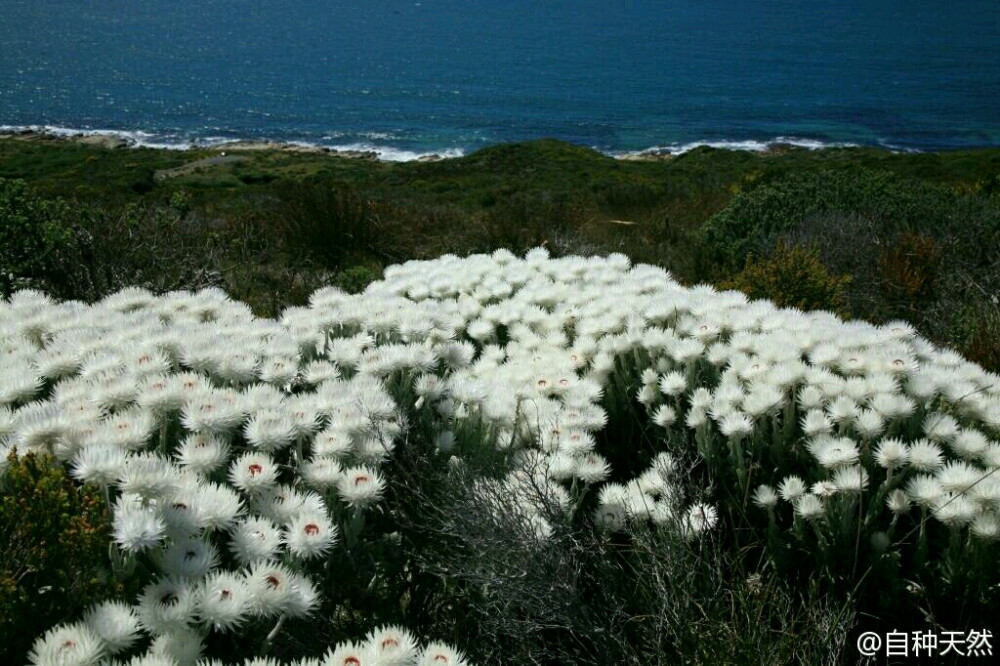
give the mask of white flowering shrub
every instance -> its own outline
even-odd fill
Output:
[[[32,663],[87,663],[148,648],[147,657],[193,664],[210,636],[268,624],[264,648],[290,620],[312,616],[330,591],[331,562],[353,553],[393,492],[387,470],[411,436],[432,437],[442,466],[486,450],[507,456],[512,465],[500,478],[482,478],[481,492],[509,494],[537,543],[544,545],[558,525],[592,525],[609,536],[651,526],[690,540],[714,531],[722,515],[767,535],[767,552],[779,567],[810,565],[837,581],[877,563],[929,567],[957,579],[962,570],[992,581],[1000,520],[1000,380],[951,352],[936,349],[902,322],[878,326],[792,310],[708,287],[682,288],[663,269],[630,263],[626,257],[552,259],[538,248],[520,259],[508,252],[399,264],[357,296],[330,287],[313,293],[308,307],[289,308],[278,321],[260,319],[218,290],[158,295],[127,289],[92,305],[53,302],[41,293],[22,290],[0,305],[0,452],[44,451],[64,462],[78,480],[102,487],[111,510],[118,571],[150,575],[138,599],[95,607],[80,623],[55,629],[36,643]],[[384,657],[351,644],[334,649],[348,663],[417,663],[414,638],[399,629],[397,643],[408,646],[405,658]],[[461,663],[461,654],[450,652],[431,663]]]

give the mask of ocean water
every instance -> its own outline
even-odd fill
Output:
[[[554,137],[615,154],[657,149],[679,151],[700,143],[757,149],[777,139],[815,146],[846,143],[924,150],[1000,145],[1000,2],[993,0],[234,0],[4,0],[0,5],[0,127],[44,126],[60,132],[121,131],[145,144],[178,146],[241,139],[265,139],[378,151],[386,159],[409,159],[425,153],[461,154],[498,142]]]

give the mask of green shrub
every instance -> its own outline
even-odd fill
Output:
[[[991,238],[1000,228],[1000,214],[995,208],[959,195],[953,189],[919,180],[902,178],[891,173],[860,168],[849,171],[815,171],[797,172],[742,192],[726,208],[710,218],[703,227],[703,237],[718,261],[729,267],[740,266],[748,254],[773,246],[778,237],[810,217],[830,214],[859,215],[869,220],[876,230],[883,233],[931,230],[940,233],[966,228],[967,236],[972,214],[979,217],[974,227]]]
[[[899,236],[891,246],[883,249],[879,255],[880,284],[895,316],[913,315],[922,304],[935,299],[935,278],[941,261],[941,249],[934,240],[921,234],[905,233]]]
[[[354,294],[362,292],[370,283],[380,278],[377,273],[366,266],[360,265],[356,265],[338,273],[334,280],[334,284],[348,293]]]
[[[24,663],[26,654],[34,639],[59,622],[77,618],[88,604],[116,595],[120,592],[108,574],[108,519],[98,492],[88,487],[78,488],[61,466],[44,457],[28,454],[19,458],[11,452],[2,479],[0,502],[0,663]]]
[[[749,256],[742,271],[731,279],[720,283],[721,288],[743,291],[752,299],[770,299],[782,307],[793,307],[806,310],[825,310],[845,314],[847,307],[845,291],[851,280],[850,276],[831,275],[819,258],[816,250],[792,247],[779,243],[772,256],[766,260]]]
[[[13,290],[22,287],[42,288],[58,296],[72,298],[91,290],[92,238],[80,225],[86,213],[81,209],[61,199],[46,199],[36,196],[23,181],[0,179],[0,293],[8,297]]]

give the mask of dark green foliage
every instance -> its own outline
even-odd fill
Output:
[[[459,159],[395,164],[323,154],[255,150],[218,163],[218,151],[109,150],[67,141],[0,139],[0,177],[24,177],[31,186],[31,199],[54,207],[53,197],[75,197],[57,229],[73,229],[73,239],[55,236],[67,259],[55,270],[45,261],[34,268],[50,274],[25,281],[60,296],[90,300],[132,283],[161,290],[218,285],[268,316],[286,306],[302,304],[314,288],[339,281],[350,266],[380,267],[409,259],[545,245],[555,255],[624,252],[637,262],[660,264],[686,283],[727,281],[744,268],[747,253],[767,260],[779,239],[794,247],[815,248],[830,274],[851,276],[844,309],[879,322],[905,316],[933,341],[966,350],[977,328],[965,313],[987,311],[1000,287],[1000,150],[901,155],[868,148],[811,151],[787,148],[764,154],[703,148],[664,160],[616,160],[586,148],[548,140],[493,146]],[[882,255],[907,257],[905,234],[919,234],[935,244],[937,260],[930,292],[897,290]],[[138,195],[131,186],[153,173],[153,189]],[[13,251],[25,256],[24,244],[15,238]]]
[[[348,293],[354,294],[363,292],[367,285],[380,278],[378,274],[366,266],[357,265],[346,269],[337,274],[334,279],[334,284]]]
[[[792,230],[804,220],[833,213],[858,215],[866,219],[883,234],[930,229],[954,229],[967,221],[961,197],[948,188],[913,179],[905,179],[891,173],[861,168],[846,172],[829,170],[797,172],[757,186],[738,196],[730,206],[707,221],[703,229],[704,240],[721,261],[730,266],[741,264],[749,253],[772,246],[781,234]],[[1000,227],[1000,215],[991,214],[984,221],[990,228],[985,232],[995,234]]]
[[[329,268],[339,266],[348,257],[366,256],[370,251],[374,237],[374,221],[370,213],[370,206],[351,188],[343,187],[325,180],[309,184],[283,183],[277,188],[281,201],[274,217],[284,222],[285,228],[280,231],[292,252],[300,253]]]
[[[76,486],[61,466],[32,453],[19,458],[11,453],[1,480],[3,491],[0,495],[0,663],[23,663],[33,641],[57,623],[77,619],[89,603],[119,596],[120,588],[109,576],[107,514],[98,493],[94,488]]]
[[[93,264],[91,235],[81,226],[87,212],[63,200],[38,198],[23,181],[0,179],[0,294],[7,296],[14,290],[24,287],[42,288],[55,296],[72,298],[92,290],[93,282],[90,273]]]

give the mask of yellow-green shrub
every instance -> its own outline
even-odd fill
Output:
[[[29,454],[19,458],[11,452],[0,486],[0,663],[23,663],[33,640],[57,623],[78,617],[88,604],[116,593],[108,572],[108,528],[102,501],[95,489],[77,486],[62,467],[47,458]]]
[[[743,291],[752,299],[770,299],[782,307],[794,307],[806,310],[828,310],[846,316],[847,304],[845,291],[852,278],[848,275],[832,275],[820,260],[817,252],[813,249],[791,246],[779,242],[773,254],[768,259],[749,256],[743,269],[730,279],[722,282],[719,288]]]

